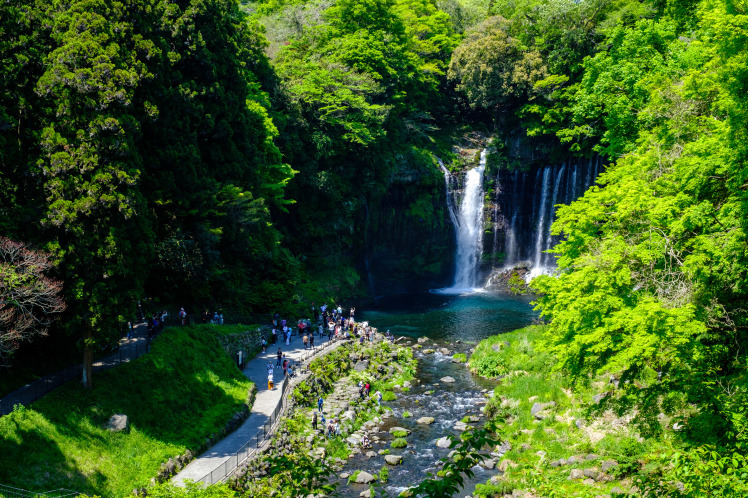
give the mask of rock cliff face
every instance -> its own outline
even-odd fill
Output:
[[[438,164],[435,156],[428,158],[422,154],[418,160],[401,158],[384,193],[370,196],[362,217],[363,239],[358,257],[373,296],[420,291],[452,285],[454,280],[455,254],[455,228],[448,209],[447,189],[454,206],[459,206],[465,185],[465,172],[478,166],[482,149],[488,148],[489,153],[483,181],[484,203],[482,241],[482,253],[479,270],[481,283],[488,281],[491,275],[516,265],[533,274],[555,267],[555,257],[547,252],[560,240],[550,235],[550,227],[555,219],[556,205],[569,203],[582,195],[592,185],[604,166],[600,157],[582,158],[551,156],[547,145],[524,137],[521,131],[505,134],[499,150],[490,144],[489,136],[472,131],[455,141],[449,175],[449,188],[445,183],[445,174]]]
[[[436,162],[415,164],[402,160],[393,176],[387,191],[370,199],[364,213],[364,247],[360,258],[369,278],[370,290],[374,296],[418,291],[445,286],[449,281],[453,272],[454,256],[454,230],[447,213],[445,190],[443,177]]]

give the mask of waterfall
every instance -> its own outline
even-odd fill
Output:
[[[551,227],[554,221],[559,189],[563,176],[565,168],[565,164],[562,164],[561,170],[556,177],[556,181],[550,208],[550,217],[549,228]],[[546,234],[545,252],[551,249],[553,238],[549,229]],[[552,254],[545,253],[545,262],[544,266],[548,266],[554,258]]]
[[[540,193],[541,199],[539,207],[539,221],[537,227],[535,238],[535,244],[534,269],[540,269],[542,266],[542,257],[543,241],[545,240],[546,230],[545,222],[548,190],[548,186],[552,169],[551,167],[545,167],[543,171],[543,179]]]
[[[439,158],[437,158],[438,163],[443,172],[445,180],[446,194],[447,203],[449,215],[454,227],[457,234],[459,223],[455,210],[454,202],[452,196],[451,189],[451,181],[452,177],[448,169],[444,165],[443,161]]]
[[[464,191],[458,210],[454,209],[449,188],[451,176],[440,161],[440,165],[445,174],[445,180],[447,184],[447,200],[451,219],[455,227],[457,246],[455,262],[455,275],[453,287],[441,290],[445,293],[458,293],[472,290],[480,285],[478,281],[478,270],[482,253],[483,219],[484,198],[483,185],[483,175],[485,170],[487,150],[483,150],[480,157],[480,164],[466,173],[464,184]]]

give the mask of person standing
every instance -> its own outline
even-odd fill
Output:
[[[276,367],[280,367],[281,366],[282,356],[282,351],[280,347],[277,352],[277,358]]]
[[[320,396],[318,399],[317,403],[318,407],[318,410],[321,414],[323,411],[323,405],[324,401],[322,397]]]
[[[288,361],[285,357],[285,355],[282,363],[284,375],[284,377],[288,375],[288,370],[287,372],[288,365]]]
[[[317,412],[314,412],[312,422],[312,427],[314,431],[316,431],[318,422]]]
[[[310,349],[314,350],[314,336],[312,332],[309,337],[309,343]]]
[[[183,307],[181,308],[180,309],[179,315],[181,322],[182,326],[185,326],[186,324],[186,313]]]
[[[303,341],[305,351],[308,347],[309,338],[305,333],[303,336]]]

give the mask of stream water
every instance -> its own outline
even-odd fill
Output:
[[[452,426],[467,415],[478,415],[486,399],[483,390],[494,388],[495,382],[472,376],[464,364],[451,363],[452,356],[439,353],[423,354],[421,349],[416,354],[419,360],[418,381],[409,392],[397,392],[397,400],[383,403],[392,408],[395,416],[387,420],[380,435],[384,443],[373,447],[374,451],[387,448],[395,455],[404,455],[402,466],[388,466],[389,478],[383,489],[391,496],[396,496],[404,489],[439,471],[438,460],[448,455],[450,450],[436,447],[436,440],[448,434],[459,434]],[[536,315],[529,303],[529,298],[480,293],[453,295],[426,293],[414,295],[400,295],[382,299],[358,318],[368,321],[382,332],[388,329],[397,336],[406,336],[414,342],[419,337],[425,336],[430,339],[423,349],[447,347],[452,353],[468,353],[481,339],[528,325]],[[345,467],[345,471],[365,470],[375,476],[385,464],[382,457],[368,458],[362,453],[351,459]],[[389,443],[394,439],[386,431],[394,425],[411,430],[412,434],[407,437],[408,447],[401,449],[389,449]],[[496,471],[475,467],[475,478],[467,481],[464,489],[458,496],[470,495],[476,484],[488,480]],[[345,485],[345,481],[341,481],[340,494],[347,497],[357,497],[368,486],[360,485]],[[417,424],[417,419],[424,416],[432,416],[437,420],[430,425]],[[445,376],[452,376],[456,382],[449,384],[439,382]],[[412,415],[408,418],[402,418],[405,410]]]

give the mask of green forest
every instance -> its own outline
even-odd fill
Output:
[[[604,372],[620,378],[620,390],[601,404],[619,413],[636,412],[641,434],[658,435],[658,414],[677,414],[685,425],[681,481],[722,474],[732,477],[714,484],[710,496],[728,496],[746,478],[744,454],[748,425],[748,4],[743,0],[261,0],[8,0],[0,2],[0,370],[20,369],[41,351],[59,351],[59,362],[79,361],[81,354],[117,340],[141,304],[148,311],[186,307],[190,313],[219,309],[235,315],[309,310],[309,304],[372,297],[375,288],[438,281],[447,272],[452,248],[438,156],[453,170],[465,166],[453,146],[474,130],[490,138],[492,168],[527,168],[507,152],[509,137],[518,137],[551,160],[602,155],[607,166],[595,184],[576,202],[559,208],[552,231],[563,239],[552,251],[558,256],[557,272],[531,282],[538,310],[548,325],[542,344],[557,360],[554,368],[580,386]]]

